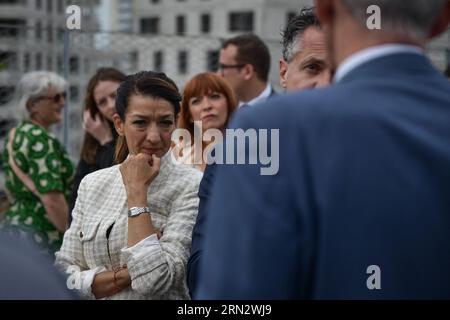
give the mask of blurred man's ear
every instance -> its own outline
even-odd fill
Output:
[[[429,37],[430,39],[437,36],[443,32],[446,31],[448,26],[450,22],[450,0],[448,0],[445,5],[437,21],[433,27],[430,33]]]
[[[256,73],[254,69],[253,65],[249,64],[246,64],[241,70],[244,72],[243,76],[245,80],[249,80],[254,77],[256,77]]]
[[[287,86],[286,81],[287,66],[287,62],[282,58],[279,62],[279,72],[280,84],[282,88],[286,89]]]
[[[335,5],[334,1],[337,1],[335,0],[315,0],[315,13],[318,19],[322,25],[326,25],[330,24],[333,19],[335,9]]]

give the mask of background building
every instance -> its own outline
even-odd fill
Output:
[[[126,48],[128,54],[118,54],[121,58],[116,62],[124,68],[162,70],[170,76],[182,87],[187,80],[195,74],[209,70],[213,71],[217,69],[218,55],[222,40],[243,33],[254,33],[261,37],[268,45],[272,55],[272,65],[270,77],[272,83],[278,87],[278,61],[281,55],[280,34],[288,19],[303,6],[312,4],[313,0],[230,0],[226,1],[218,0],[152,0],[146,1],[112,0],[109,6],[111,19],[108,29],[116,34],[109,38],[111,48]]]
[[[13,99],[14,87],[24,73],[31,71],[44,70],[54,71],[63,76],[67,69],[67,77],[69,81],[67,117],[68,121],[52,130],[67,146],[75,161],[78,156],[83,133],[81,127],[81,105],[82,93],[85,89],[87,78],[94,72],[96,65],[91,63],[92,57],[96,56],[93,37],[86,37],[81,41],[71,42],[71,37],[80,37],[83,31],[70,31],[69,37],[65,39],[66,33],[66,9],[68,5],[76,4],[82,8],[82,27],[92,31],[98,28],[96,9],[100,1],[82,0],[2,0],[0,4],[0,148],[2,152],[6,133],[9,128],[16,123],[15,115],[16,111]],[[0,173],[0,190],[3,183]]]

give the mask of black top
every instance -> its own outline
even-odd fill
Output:
[[[77,167],[76,173],[74,179],[72,192],[70,201],[69,206],[69,212],[72,212],[76,201],[78,189],[81,182],[84,177],[89,174],[95,171],[102,169],[107,168],[113,165],[114,160],[116,137],[114,134],[114,140],[104,145],[99,148],[95,158],[95,164],[89,165],[85,160],[81,158],[79,163]],[[69,226],[72,220],[72,216],[70,213],[69,218]]]

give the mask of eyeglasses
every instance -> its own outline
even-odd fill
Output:
[[[51,100],[55,103],[59,103],[63,97],[64,101],[65,100],[67,95],[66,92],[61,92],[63,93],[57,93],[57,94],[53,96],[48,96],[40,97],[36,100],[46,99]]]
[[[219,64],[219,70],[221,70],[235,68],[239,69],[244,67],[246,65],[244,64],[239,64],[231,65],[223,64]]]

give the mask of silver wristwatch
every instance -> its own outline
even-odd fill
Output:
[[[133,207],[129,209],[128,213],[128,217],[136,217],[143,213],[150,213],[150,208],[148,207]]]

